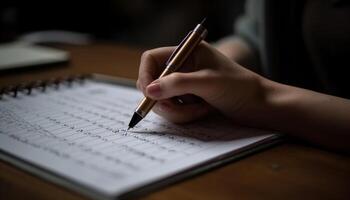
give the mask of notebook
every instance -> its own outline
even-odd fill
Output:
[[[2,95],[0,101],[0,158],[34,174],[68,188],[97,199],[112,199],[132,197],[143,194],[161,186],[177,181],[272,144],[279,140],[279,134],[271,132],[238,126],[221,116],[215,116],[193,123],[182,125],[176,125],[156,115],[152,112],[132,130],[126,131],[128,123],[142,95],[132,84],[101,75],[96,75],[83,81],[62,81],[61,84],[39,85],[32,89],[25,87],[14,95],[14,91],[7,90],[7,93]]]

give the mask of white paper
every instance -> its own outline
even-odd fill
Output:
[[[178,173],[184,170],[273,136],[272,133],[234,126],[224,119],[212,119],[186,125],[177,125],[170,123],[151,113],[132,130],[126,133],[126,128],[135,108],[142,97],[141,93],[132,88],[89,81],[82,85],[76,84],[71,87],[62,86],[57,90],[51,87],[43,93],[35,90],[32,95],[21,94],[16,98],[5,96],[0,101],[0,149],[20,158],[74,181],[107,195],[117,195],[129,190]]]

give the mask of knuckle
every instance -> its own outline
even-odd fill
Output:
[[[172,73],[169,78],[171,78],[171,81],[172,85],[179,86],[185,84],[186,84],[187,80],[182,74],[178,73],[174,72],[176,73]]]
[[[141,56],[141,60],[147,59],[150,58],[150,57],[152,53],[150,52],[153,50],[147,50],[143,52]]]
[[[215,70],[209,69],[203,71],[202,78],[209,81],[210,82],[214,83],[218,81],[222,81],[223,76],[225,76],[225,74],[221,74],[221,73]]]
[[[204,69],[199,72],[199,77],[202,78],[207,78],[211,76],[212,76],[213,70],[209,69]]]
[[[200,75],[200,77],[205,78],[213,78],[217,76],[218,74],[215,70],[209,69],[203,69],[205,70],[201,70]]]

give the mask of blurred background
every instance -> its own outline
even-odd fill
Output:
[[[193,0],[189,1],[183,0],[172,1],[152,0],[124,0],[74,1],[70,0],[50,1],[10,1],[2,0],[0,4],[0,43],[10,42],[24,35],[38,31],[57,30],[69,31],[86,34],[94,40],[103,40],[113,41],[130,45],[148,48],[167,45],[176,45],[187,33],[191,29],[205,17],[207,17],[206,27],[209,29],[208,41],[212,42],[233,32],[233,23],[236,17],[242,13],[244,0],[219,0],[215,1],[205,0]]]

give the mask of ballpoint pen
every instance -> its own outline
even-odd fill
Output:
[[[160,78],[178,70],[183,64],[198,44],[205,38],[207,34],[207,30],[203,26],[205,19],[203,19],[201,23],[197,25],[194,29],[187,34],[187,35],[173,52],[165,64],[165,68],[159,77]],[[132,128],[146,116],[152,108],[157,101],[151,99],[147,97],[144,97],[137,107],[133,115],[129,124],[128,129]]]

